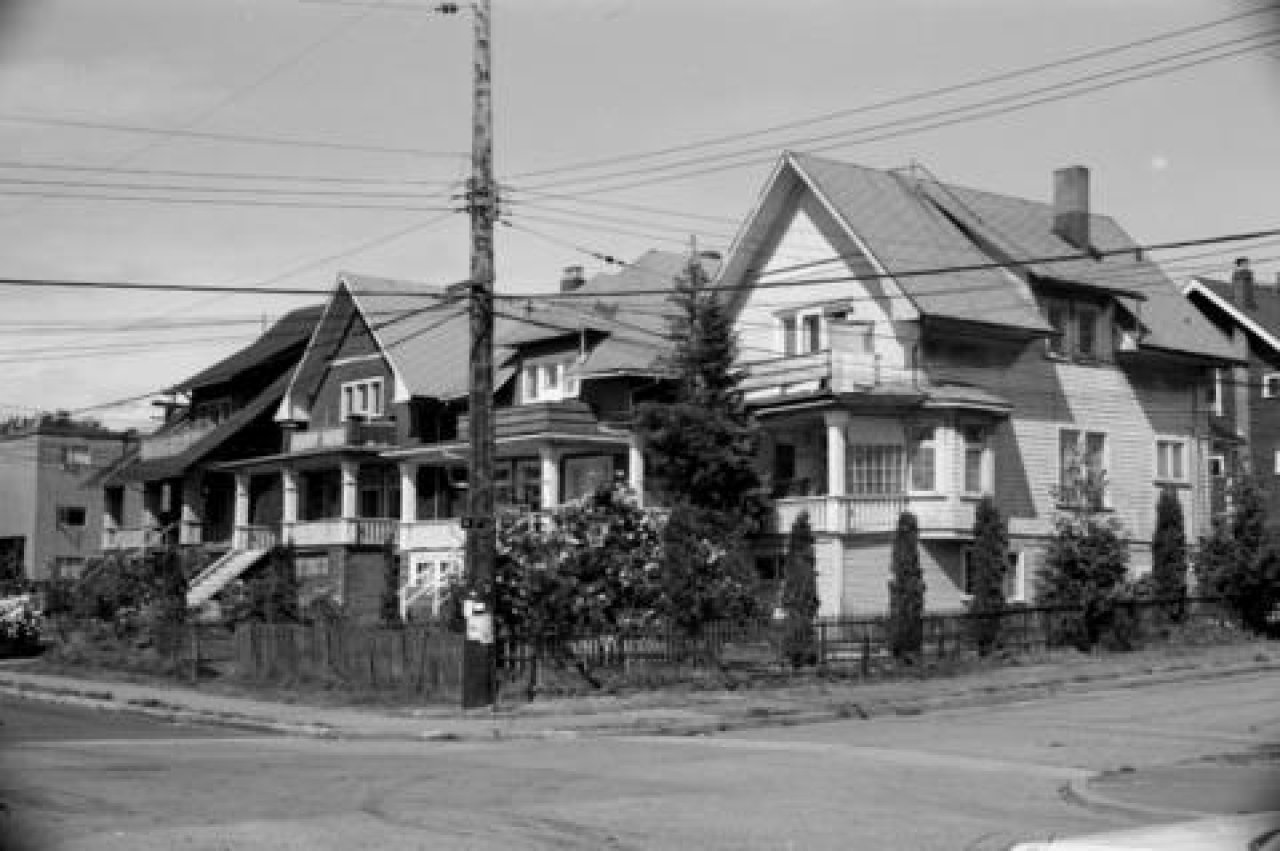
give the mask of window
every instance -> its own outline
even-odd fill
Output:
[[[1068,306],[1065,302],[1057,301],[1048,301],[1046,308],[1046,318],[1048,323],[1053,329],[1053,334],[1047,341],[1047,351],[1051,356],[1066,357],[1068,349],[1068,323],[1069,313]]]
[[[525,402],[536,402],[559,401],[576,394],[576,381],[570,382],[567,374],[568,366],[567,362],[527,364],[523,371],[523,396]]]
[[[1010,550],[1007,554],[1007,562],[1002,577],[1002,589],[1005,599],[1009,601],[1025,601],[1025,574],[1023,552]],[[975,574],[972,563],[973,549],[967,548],[963,551],[961,589],[965,595],[972,596],[974,592]]]
[[[232,410],[232,403],[229,397],[201,402],[194,406],[192,419],[195,423],[212,425],[216,425],[230,418]]]
[[[806,353],[815,353],[821,351],[822,347],[821,340],[821,316],[817,314],[802,316],[803,341]]]
[[[849,448],[847,466],[847,488],[849,494],[864,496],[897,496],[904,492],[904,447],[900,445],[854,445]]]
[[[1275,474],[1280,475],[1280,449],[1276,449],[1274,453],[1273,470]]]
[[[370,418],[382,417],[384,412],[383,381],[380,377],[364,380],[344,383],[342,387],[341,418],[346,420],[356,416]]]
[[[1060,458],[1059,501],[1068,505],[1082,505],[1086,499],[1091,499],[1093,508],[1102,508],[1106,502],[1106,435],[1098,432],[1090,432],[1073,429],[1063,429],[1060,433]]]
[[[62,465],[65,470],[75,471],[91,465],[92,459],[90,448],[86,445],[64,446],[62,450]]]
[[[1280,373],[1270,373],[1263,375],[1261,389],[1263,398],[1280,398]]]
[[[986,452],[986,429],[981,426],[965,426],[962,431],[963,443],[963,486],[965,494],[980,494],[986,491],[984,467]]]
[[[935,427],[930,426],[913,429],[911,437],[910,481],[912,491],[932,491],[936,489],[936,454]]]
[[[85,508],[80,506],[57,506],[57,522],[59,526],[80,528],[86,525],[87,512]]]
[[[1163,439],[1156,442],[1156,478],[1161,481],[1168,482],[1187,482],[1187,470],[1185,461],[1186,445],[1182,440]]]
[[[1076,349],[1076,354],[1083,358],[1096,358],[1099,354],[1097,344],[1097,335],[1100,313],[1096,308],[1089,306],[1078,306],[1076,312],[1076,326],[1077,330]]]
[[[1221,455],[1213,455],[1208,458],[1208,472],[1211,478],[1220,478],[1226,476],[1226,466],[1225,457]]]
[[[1223,416],[1222,383],[1222,369],[1215,368],[1211,372],[1205,391],[1205,404],[1215,415]]]
[[[795,316],[788,316],[781,319],[782,350],[784,355],[790,356],[797,354],[797,321]]]

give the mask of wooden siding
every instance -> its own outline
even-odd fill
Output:
[[[949,348],[930,346],[932,377],[966,381],[1003,396],[1015,406],[1010,419],[997,428],[993,441],[996,498],[1014,534],[1041,535],[1048,533],[1055,506],[1051,490],[1058,484],[1060,431],[1065,428],[1102,432],[1107,436],[1110,505],[1133,539],[1150,541],[1157,497],[1155,445],[1158,436],[1186,439],[1190,483],[1179,491],[1191,539],[1207,528],[1208,496],[1207,490],[1208,416],[1196,391],[1203,373],[1192,367],[1157,362],[1085,365],[1046,358],[1043,343],[1035,342],[1015,348],[993,346],[965,357],[949,357]]]
[[[892,282],[874,277],[875,268],[853,240],[837,227],[833,219],[815,198],[805,197],[790,211],[778,218],[778,232],[749,267],[761,270],[759,274],[770,286],[753,288],[743,304],[736,323],[744,363],[783,355],[775,315],[780,310],[850,299],[850,320],[874,322],[875,345],[887,370],[902,370],[909,356],[896,338],[893,322],[919,318],[912,307]],[[864,275],[864,279],[812,284],[799,283],[807,279]],[[803,268],[784,271],[800,264],[815,264]],[[783,287],[775,285],[784,281],[796,281]]]

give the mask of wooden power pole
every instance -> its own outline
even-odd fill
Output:
[[[466,536],[466,573],[471,596],[467,603],[469,615],[463,662],[462,703],[464,708],[492,705],[495,699],[494,586],[496,556],[496,536],[494,508],[493,345],[494,332],[493,289],[495,276],[494,229],[497,212],[497,193],[493,175],[493,140],[491,83],[490,0],[474,0],[474,94],[472,172],[467,195],[471,222],[471,257],[469,307],[470,329],[470,378],[469,423],[470,459],[467,515],[464,521]]]

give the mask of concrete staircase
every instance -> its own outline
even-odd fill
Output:
[[[212,597],[258,562],[268,551],[264,549],[231,550],[193,578],[188,591],[187,600],[187,609],[198,609],[210,601]]]

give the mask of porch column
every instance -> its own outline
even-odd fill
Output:
[[[199,476],[192,474],[183,478],[181,486],[179,544],[198,544],[202,542],[202,523],[203,501],[201,495],[202,481]]]
[[[237,529],[248,526],[250,522],[250,475],[246,472],[237,472],[235,479],[234,525]]]
[[[827,442],[827,495],[832,496],[842,496],[846,494],[846,431],[851,415],[846,411],[834,411],[824,414]]]
[[[358,487],[358,473],[359,465],[356,461],[342,460],[341,465],[341,475],[340,518],[345,519],[351,519],[357,517]]]
[[[289,468],[283,468],[281,472],[282,482],[282,525],[287,528],[298,522],[299,516],[299,479],[297,471]]]
[[[559,505],[560,499],[559,454],[554,447],[549,444],[539,447],[539,455],[541,464],[540,475],[541,492],[540,497],[541,505],[544,510]]]
[[[644,454],[642,440],[639,435],[633,434],[628,444],[628,485],[633,492],[638,505],[644,506]]]
[[[417,479],[419,467],[417,463],[408,461],[399,462],[400,488],[400,523],[405,524],[411,524],[417,522],[418,516],[418,506]]]

